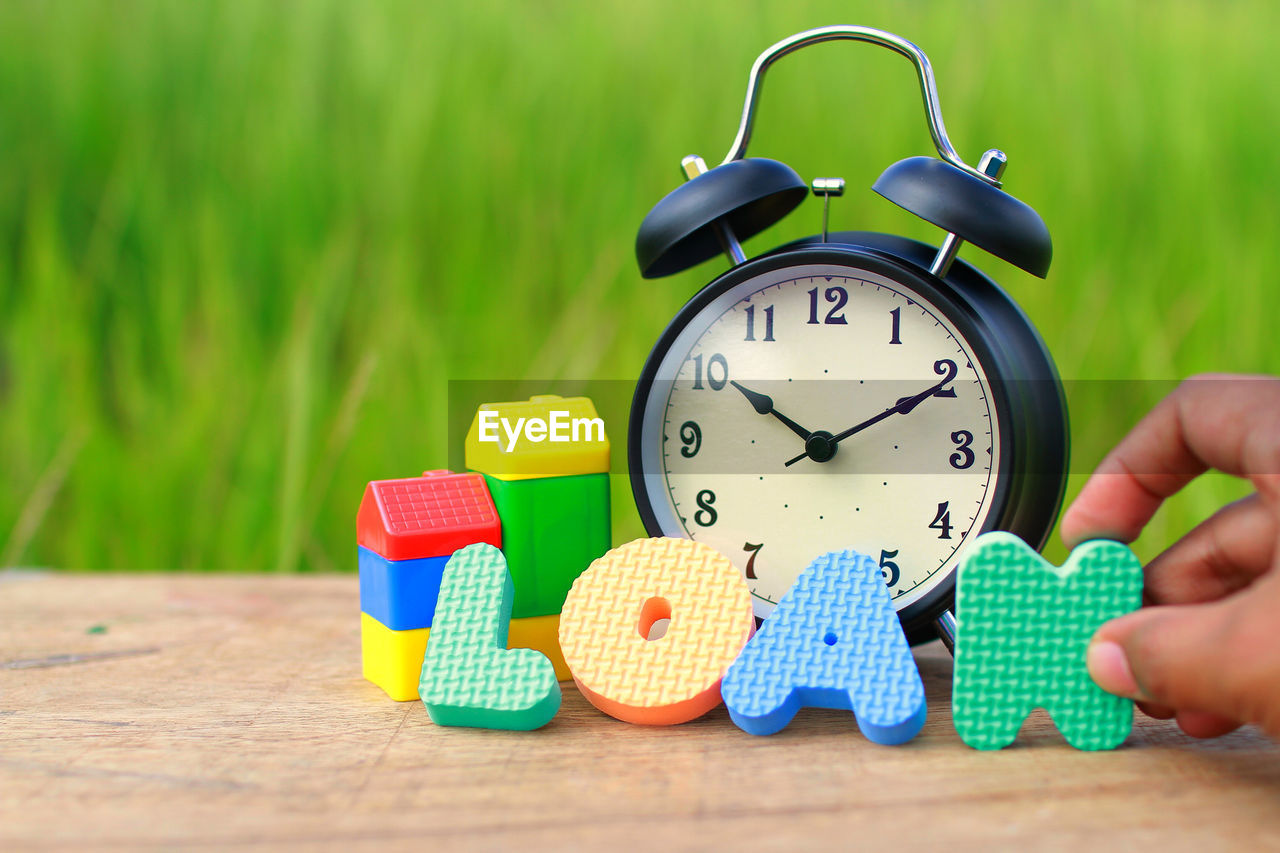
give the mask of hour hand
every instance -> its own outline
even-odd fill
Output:
[[[743,394],[758,414],[771,414],[785,425],[792,431],[806,441],[810,437],[811,432],[775,409],[772,398],[767,395],[750,390],[734,379],[729,382]]]

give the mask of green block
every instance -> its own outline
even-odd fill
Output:
[[[501,520],[503,549],[515,586],[514,619],[560,613],[573,582],[593,561],[611,548],[610,486],[608,473],[589,474],[517,480],[503,480],[484,475]]]
[[[953,715],[956,729],[966,744],[977,749],[999,749],[1013,742],[1024,719],[1036,706],[1046,709],[1070,745],[1083,750],[1111,749],[1122,743],[1132,728],[1133,702],[1104,692],[1088,676],[1085,659],[1091,637],[1104,622],[1139,608],[1143,582],[1141,564],[1131,550],[1119,542],[1096,540],[1080,544],[1062,567],[1054,567],[1016,536],[994,531],[976,538],[959,567],[956,610],[957,630],[953,693]]]
[[[561,694],[551,661],[535,649],[506,649],[514,589],[502,552],[488,544],[473,544],[455,552],[445,567],[421,672],[419,694],[433,722],[439,725],[518,730],[537,729],[551,720],[561,704]]]

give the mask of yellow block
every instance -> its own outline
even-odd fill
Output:
[[[361,619],[363,674],[365,678],[382,688],[392,700],[411,701],[419,698],[418,688],[421,670],[430,628],[395,631],[385,626],[373,617],[362,612]]]
[[[571,679],[572,675],[562,653],[559,641],[560,614],[511,619],[508,636],[508,648],[527,648],[536,650],[547,656],[553,665],[557,679],[562,681]]]
[[[361,613],[362,659],[364,677],[381,688],[395,701],[413,701],[419,698],[419,681],[430,628],[399,631],[389,629],[369,614]],[[541,652],[551,660],[558,680],[568,680],[571,676],[560,649],[558,635],[560,618],[558,614],[510,620],[508,648],[530,648]]]
[[[504,481],[608,472],[610,443],[592,401],[585,397],[564,398],[554,395],[540,395],[524,401],[481,404],[465,438],[466,467]],[[510,431],[518,430],[519,434],[513,442]],[[486,441],[480,440],[484,421]],[[565,437],[570,440],[552,440],[553,437]],[[531,424],[535,425],[532,433],[527,432]]]

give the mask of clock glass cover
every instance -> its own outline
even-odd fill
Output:
[[[999,420],[989,380],[976,351],[953,317],[908,285],[870,269],[860,269],[852,259],[848,264],[809,264],[764,270],[729,285],[672,331],[644,400],[640,439],[644,498],[659,530],[710,544],[734,560],[748,581],[758,616],[765,617],[807,564],[826,551],[852,548],[877,558],[898,610],[920,600],[949,575],[961,545],[981,531],[995,508],[1001,449]]]

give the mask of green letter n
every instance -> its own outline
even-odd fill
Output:
[[[1070,745],[1086,751],[1118,747],[1132,726],[1132,701],[1103,692],[1089,677],[1084,659],[1092,635],[1104,622],[1140,607],[1142,583],[1141,565],[1131,550],[1119,542],[1096,540],[1079,545],[1061,568],[1053,566],[1017,537],[1000,531],[978,536],[963,559],[958,573],[956,651],[952,701],[955,727],[966,744],[978,749],[999,749],[1013,742],[1025,717],[1036,707],[1045,708]]]

